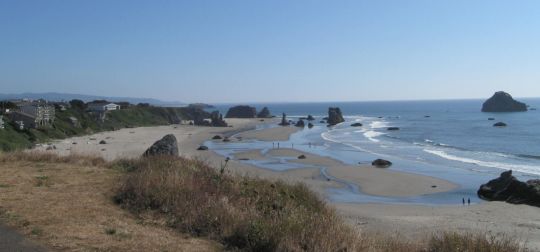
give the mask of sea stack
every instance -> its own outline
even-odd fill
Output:
[[[143,156],[147,157],[148,156],[158,156],[165,155],[178,156],[179,154],[178,146],[177,144],[177,140],[175,136],[171,134],[168,134],[161,139],[155,142],[151,147],[147,149],[143,155]]]
[[[525,103],[520,102],[513,99],[511,95],[502,91],[497,92],[490,98],[484,102],[482,108],[482,112],[520,112],[527,111],[527,107]]]
[[[270,118],[272,117],[270,112],[268,108],[266,107],[264,107],[257,115],[258,118]]]
[[[337,124],[345,121],[343,117],[342,113],[339,107],[329,107],[328,114],[328,118],[327,123],[330,125],[335,125]]]
[[[278,125],[283,126],[289,126],[290,124],[288,120],[286,119],[286,115],[284,112],[282,115],[282,119],[280,124]]]
[[[235,106],[230,108],[227,113],[225,117],[226,118],[253,118],[257,117],[256,108],[245,105],[238,105],[240,106]]]

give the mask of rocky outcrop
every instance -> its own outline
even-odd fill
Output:
[[[278,124],[281,126],[289,126],[290,124],[288,120],[286,119],[286,115],[284,112],[282,115],[282,119],[280,123]]]
[[[228,124],[223,120],[223,116],[219,111],[215,111],[211,113],[210,118],[211,121],[210,122],[211,126],[216,127],[228,127]]]
[[[305,124],[303,120],[301,119],[294,125],[297,127],[305,127]]]
[[[308,128],[310,129],[314,127],[314,126],[310,121],[308,124]]]
[[[272,117],[268,108],[266,107],[264,107],[257,115],[258,118],[270,118]]]
[[[147,149],[143,155],[144,156],[152,156],[167,155],[178,156],[179,154],[177,142],[177,140],[175,136],[171,134],[168,134],[161,139],[155,142],[151,147]]]
[[[314,121],[315,119],[312,115],[308,115],[306,119],[306,120],[310,121]]]
[[[350,125],[352,126],[350,127],[360,127],[364,125],[361,123],[354,123]]]
[[[527,104],[514,100],[511,95],[502,91],[497,92],[490,98],[484,102],[482,108],[482,112],[518,112],[527,111]]]
[[[230,107],[225,117],[226,118],[253,118],[257,117],[256,108],[244,105],[240,105],[238,106]]]
[[[340,108],[336,107],[330,107],[328,111],[328,117],[327,121],[329,125],[335,125],[337,124],[345,121],[344,119],[341,111]]]
[[[492,125],[495,127],[505,127],[508,125],[506,123],[502,122],[498,122]]]
[[[512,169],[501,173],[500,177],[490,181],[488,183],[481,185],[477,193],[480,198],[490,201],[503,201],[515,204],[526,204],[534,206],[540,206],[540,180],[536,179],[525,182],[520,181],[512,175]]]
[[[380,168],[386,168],[392,165],[392,163],[390,161],[382,159],[377,159],[372,162],[372,166],[374,166]]]

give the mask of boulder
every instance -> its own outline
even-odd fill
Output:
[[[310,121],[314,121],[315,119],[312,115],[308,115],[306,119],[306,120]]]
[[[374,166],[380,168],[386,168],[392,165],[392,163],[390,161],[382,159],[377,159],[375,160],[371,163],[373,167]]]
[[[220,140],[223,138],[219,135],[215,135],[215,136],[211,138],[214,140]]]
[[[350,125],[352,126],[350,127],[360,127],[364,125],[361,123],[354,123]]]
[[[290,123],[286,118],[286,114],[284,113],[283,112],[282,117],[281,123],[278,124],[281,126],[289,126],[290,124]]]
[[[482,108],[481,112],[518,112],[527,111],[527,104],[514,100],[511,95],[502,91],[498,91],[493,96],[484,102]]]
[[[253,118],[257,117],[256,108],[245,105],[240,105],[238,106],[230,107],[225,117],[226,118]]]
[[[398,127],[388,127],[387,130],[390,131],[396,131],[401,129]]]
[[[305,124],[303,120],[301,119],[294,125],[297,127],[305,127]]]
[[[168,134],[161,139],[157,141],[149,148],[144,152],[143,156],[152,156],[167,155],[178,156],[179,154],[177,142],[177,140],[175,136],[171,134]]]
[[[266,107],[264,107],[257,115],[258,118],[270,118],[272,117],[268,108]]]
[[[492,125],[495,127],[505,127],[508,125],[506,123],[502,122],[498,122]]]
[[[196,149],[199,150],[205,150],[203,151],[208,150],[208,147],[203,145],[202,145],[198,148]]]
[[[302,154],[303,155],[298,156],[298,159],[306,159],[306,156]]]
[[[314,126],[310,121],[308,124],[308,128],[310,129],[314,127]]]
[[[536,179],[525,182],[520,181],[512,175],[512,169],[501,173],[499,177],[488,182],[488,183],[481,185],[477,193],[480,198],[489,201],[503,201],[515,204],[526,204],[534,206],[540,206],[540,180]]]
[[[102,140],[98,143],[101,144],[106,144],[108,143],[104,140]]]
[[[327,121],[329,125],[335,125],[337,124],[345,121],[344,119],[341,111],[340,108],[336,107],[330,107],[328,110],[328,117]]]

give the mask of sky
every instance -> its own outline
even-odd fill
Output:
[[[339,0],[332,1],[304,0],[196,0],[184,1],[94,0],[90,1],[56,0],[0,0],[0,93],[43,92],[57,92],[112,96],[146,97],[172,101],[219,103],[238,102],[301,102],[486,98],[503,89],[516,97],[540,97],[540,1],[467,1]]]

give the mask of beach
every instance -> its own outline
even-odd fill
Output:
[[[443,179],[388,169],[375,168],[366,164],[352,165],[343,163],[330,157],[326,157],[300,151],[290,146],[273,147],[266,151],[262,149],[251,149],[237,152],[228,163],[226,168],[227,172],[270,179],[281,179],[292,183],[303,182],[322,197],[328,199],[330,190],[352,185],[357,186],[361,192],[368,195],[390,197],[411,197],[446,192],[456,189],[458,185]],[[329,204],[333,205],[346,221],[364,232],[394,234],[412,238],[423,238],[436,231],[474,231],[511,234],[526,241],[529,247],[540,249],[540,214],[537,208],[524,205],[515,205],[499,202],[486,202],[464,206],[459,201],[452,205],[398,204],[376,203],[345,203],[328,200]],[[48,146],[41,146],[36,149],[66,155],[70,153],[101,156],[108,160],[138,157],[150,146],[166,134],[174,134],[178,141],[180,156],[201,159],[215,167],[219,167],[225,163],[225,157],[214,151],[197,151],[198,147],[211,139],[214,135],[231,136],[232,143],[254,139],[267,142],[268,147],[277,142],[286,140],[299,129],[295,127],[279,127],[256,129],[258,125],[265,123],[277,124],[277,120],[262,122],[255,119],[226,119],[232,127],[200,127],[185,125],[131,128],[62,140],[51,143],[56,149],[46,150]],[[267,169],[256,166],[257,162],[269,159],[286,159],[291,163],[306,166],[302,168],[278,170]],[[299,155],[304,155],[306,159],[297,159]],[[107,144],[99,144],[103,139]]]

